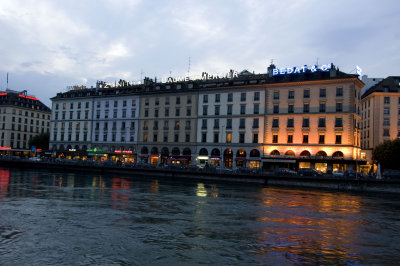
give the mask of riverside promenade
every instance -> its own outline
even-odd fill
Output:
[[[248,173],[220,171],[213,169],[199,169],[193,168],[179,169],[158,167],[142,166],[122,166],[102,164],[96,164],[83,161],[63,160],[65,161],[35,161],[6,157],[0,158],[0,167],[7,168],[39,169],[51,171],[74,172],[87,172],[103,174],[119,174],[125,177],[139,177],[155,177],[176,179],[177,181],[182,182],[186,179],[211,180],[215,181],[232,182],[259,183],[269,186],[294,187],[308,189],[318,189],[338,191],[368,192],[377,193],[391,193],[400,194],[400,180],[392,180],[364,178],[352,178],[336,177],[332,175],[325,175],[313,177],[293,175],[280,175],[269,172],[246,172]]]

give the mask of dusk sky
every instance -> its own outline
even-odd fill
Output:
[[[65,91],[67,86],[76,85],[94,86],[97,80],[112,82],[121,79],[136,81],[147,76],[160,78],[184,76],[188,73],[190,57],[190,75],[199,75],[204,71],[215,74],[227,72],[231,69],[241,71],[245,69],[257,73],[265,73],[272,59],[277,67],[286,67],[333,63],[345,72],[354,73],[358,64],[369,77],[385,77],[391,75],[400,75],[400,0],[362,1],[337,0],[333,1],[302,0],[290,1],[249,0],[215,1],[130,1],[116,0],[90,1],[0,0],[0,89],[5,91],[7,72],[9,73],[9,88],[15,90],[26,90],[49,106],[56,93]]]

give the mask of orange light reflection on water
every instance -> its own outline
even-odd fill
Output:
[[[333,259],[338,257],[347,258],[351,261],[357,258],[354,250],[350,249],[358,239],[358,235],[355,233],[359,225],[356,218],[357,214],[361,212],[362,206],[360,202],[360,197],[343,193],[317,192],[289,190],[282,196],[282,190],[271,188],[264,188],[262,192],[264,197],[263,202],[266,209],[265,215],[261,215],[260,220],[265,224],[265,228],[259,233],[259,244],[256,252],[274,254],[278,256],[285,256],[290,253],[293,257],[309,258],[312,263],[318,262],[318,258],[323,257],[326,259],[331,257]]]

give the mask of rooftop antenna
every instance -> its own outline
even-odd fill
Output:
[[[274,61],[274,59],[271,59],[271,65],[273,65]]]
[[[189,55],[188,68],[188,78],[190,78],[190,73],[191,59]]]
[[[6,88],[8,91],[8,85],[9,77],[9,73],[7,71],[7,83]]]
[[[317,67],[319,63],[319,59],[321,58],[317,57],[316,60],[316,65]]]

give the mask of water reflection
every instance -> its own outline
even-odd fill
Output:
[[[0,198],[6,197],[8,193],[8,188],[10,176],[9,169],[4,169],[0,168]]]
[[[351,263],[361,259],[352,248],[358,242],[358,235],[355,233],[360,226],[358,219],[353,219],[362,211],[361,196],[350,195],[343,193],[332,193],[310,192],[306,194],[302,191],[293,190],[280,197],[275,197],[276,189],[265,188],[262,190],[263,196],[263,202],[267,210],[260,220],[264,222],[265,227],[259,236],[258,252],[270,254],[274,256],[278,256],[287,257],[290,253],[289,260],[293,262],[300,261],[303,263],[319,263],[320,257],[325,261],[330,258],[334,259],[333,263]],[[337,261],[333,258],[340,258]]]

